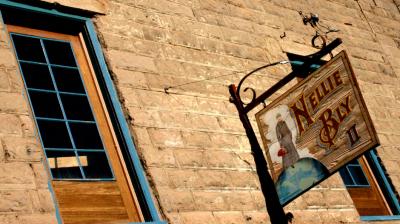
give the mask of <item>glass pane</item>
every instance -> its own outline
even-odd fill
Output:
[[[70,122],[69,124],[76,148],[81,149],[103,149],[103,147],[99,133],[97,129],[96,124],[80,123]]]
[[[52,69],[55,80],[59,91],[78,93],[85,93],[85,92],[81,79],[80,74],[78,69],[72,69],[56,67],[53,66]]]
[[[62,113],[59,104],[56,93],[46,92],[39,91],[29,90],[29,94],[35,115],[36,116],[38,117],[53,118],[63,119]]]
[[[90,106],[86,96],[73,95],[65,94],[60,94],[61,99],[67,118],[68,119],[73,120],[94,121],[94,120]]]
[[[68,66],[73,66],[75,67],[76,65],[73,53],[70,44],[65,42],[61,42],[48,40],[43,40],[49,62],[52,64]]]
[[[28,88],[33,88],[50,90],[54,90],[54,88],[49,71],[47,65],[43,65],[27,63],[21,62],[20,64],[25,81]]]
[[[39,39],[30,37],[16,35],[12,33],[12,38],[17,54],[19,60],[24,60],[29,61],[40,62],[45,63],[46,62],[42,48],[41,44]]]
[[[348,168],[354,180],[356,185],[369,185],[368,181],[361,167],[359,166],[349,166]]]
[[[76,156],[74,151],[60,151],[46,150],[46,154],[48,159],[49,167],[50,167],[53,178],[75,178],[82,179],[82,176]]]
[[[65,122],[48,121],[44,120],[37,120],[37,124],[38,124],[41,137],[45,148],[72,148],[72,145],[69,137],[67,128]]]
[[[341,176],[343,180],[345,185],[348,186],[353,186],[354,184],[346,168],[347,167],[344,167],[339,170]]]
[[[360,165],[357,159],[355,159],[351,161],[347,164],[358,165],[359,166]]]
[[[81,165],[85,174],[86,178],[111,178],[113,177],[105,152],[78,152],[79,157]]]

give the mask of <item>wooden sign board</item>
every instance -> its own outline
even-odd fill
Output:
[[[292,199],[322,180],[326,178],[350,161],[359,156],[367,150],[379,144],[377,136],[346,53],[342,51],[325,65],[293,87],[256,114],[257,121],[264,145],[271,172],[282,204]]]

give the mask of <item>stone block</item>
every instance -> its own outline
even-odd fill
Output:
[[[196,207],[196,210],[205,211],[220,211],[227,210],[229,207],[229,203],[226,199],[226,193],[218,192],[193,191],[193,195]]]
[[[0,48],[0,65],[1,65],[7,68],[15,68],[17,64],[16,63],[16,58],[12,50],[8,48]]]
[[[325,207],[327,206],[327,202],[325,198],[324,197],[323,192],[322,192],[319,190],[311,190],[304,194],[304,198],[308,206],[308,207],[317,208]]]
[[[204,186],[203,181],[204,181],[203,177],[198,174],[198,172],[190,169],[179,170],[177,169],[167,169],[166,171],[169,178],[171,182],[173,187],[177,189],[188,188],[198,188]]]
[[[233,186],[232,185],[232,181],[226,171],[210,170],[199,170],[198,172],[200,179],[204,183],[204,187],[206,188],[213,189],[219,189],[229,187]]]
[[[48,187],[48,181],[49,181],[51,177],[50,172],[47,168],[43,163],[32,163],[32,168],[34,175],[36,187],[38,189],[47,189]],[[45,161],[43,162],[47,164],[47,161]]]
[[[22,132],[24,136],[29,137],[38,137],[38,133],[36,127],[36,126],[33,120],[33,117],[32,117],[28,115],[19,115],[20,125],[21,129],[22,127]]]
[[[242,213],[243,212],[235,211],[231,211],[227,212],[213,212],[214,215],[219,224],[241,224],[246,223],[246,221]]]
[[[257,207],[250,192],[248,191],[231,191],[225,195],[229,210],[233,210],[252,211],[257,210]]]
[[[0,92],[0,112],[5,113],[26,114],[28,113],[28,102],[26,98],[20,93],[14,93]]]
[[[8,75],[5,68],[0,68],[0,91],[9,91],[10,89],[10,81],[8,77]]]
[[[31,189],[35,188],[35,185],[33,172],[31,166],[27,163],[17,162],[14,162],[10,163],[0,163],[0,189]]]
[[[112,68],[124,69],[134,71],[150,72],[154,72],[157,70],[156,69],[153,58],[149,57],[142,56],[132,53],[124,51],[114,50],[110,50],[106,52],[106,56],[109,61]]]
[[[235,158],[234,159],[235,155],[231,152],[230,151],[210,150],[206,150],[205,153],[205,157],[207,161],[208,166],[214,168],[232,168],[236,167]]]
[[[9,224],[20,224],[20,222],[18,220],[18,215],[14,214],[1,214],[0,217],[0,223]]]
[[[12,189],[14,190],[0,190],[0,213],[8,213],[12,212],[27,213],[31,213],[32,211],[32,206],[29,195],[27,191]]]
[[[204,167],[206,163],[206,161],[204,153],[202,150],[196,150],[198,149],[193,150],[185,149],[176,149],[175,151],[174,149],[174,154],[177,161],[181,168],[182,167],[192,168],[199,167]]]
[[[258,181],[258,177],[256,173],[251,171],[230,171],[232,172],[228,172],[228,174],[230,177],[232,181],[232,186],[236,188],[246,188],[257,189],[259,186]]]
[[[167,173],[164,168],[149,167],[149,169],[148,170],[152,179],[152,180],[157,187],[164,187],[171,186],[171,182]]]
[[[248,211],[244,212],[243,212],[246,222],[244,223],[249,224],[270,224],[269,216],[268,215],[266,211],[254,211],[246,212]]]
[[[205,132],[183,132],[182,134],[185,146],[190,147],[208,148],[213,146],[212,141],[210,138],[211,136]]]
[[[44,213],[42,214],[24,214],[20,216],[19,217],[20,223],[40,224],[54,224],[58,223],[55,213]]]
[[[181,147],[184,145],[184,141],[182,135],[182,133],[178,131],[165,129],[158,129],[150,128],[152,129],[148,129],[148,132],[152,141],[155,146],[168,147]]]
[[[24,137],[9,136],[1,138],[4,145],[5,157],[6,161],[40,161],[43,157],[42,149],[41,148],[40,143],[37,138],[29,137]]]
[[[158,167],[175,167],[176,165],[176,161],[172,149],[168,148],[157,147],[157,148],[149,146],[145,146],[137,149],[140,153],[141,153],[147,158],[146,163],[147,166]]]
[[[49,213],[51,213],[55,211],[55,206],[53,198],[49,189],[39,189],[37,192],[40,204],[39,211]]]
[[[184,212],[180,213],[181,219],[181,223],[184,224],[204,224],[205,222],[212,223],[216,223],[216,222],[215,218],[211,212],[207,211],[195,211],[191,212]]]
[[[184,190],[178,190],[160,189],[159,192],[161,203],[167,210],[168,212],[187,211],[192,211],[195,209],[195,205],[192,194],[190,191]]]
[[[9,134],[18,135],[22,134],[22,130],[21,126],[22,124],[19,118],[15,115],[10,114],[0,113],[0,133],[3,134]]]

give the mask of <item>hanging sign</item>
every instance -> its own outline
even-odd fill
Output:
[[[265,108],[256,114],[256,119],[260,130],[271,172],[282,205],[286,204],[335,172],[340,168],[369,149],[378,145],[379,141],[346,53],[343,51],[329,61],[329,62],[276,99]]]

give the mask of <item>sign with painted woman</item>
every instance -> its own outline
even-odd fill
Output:
[[[377,136],[346,53],[342,51],[322,67],[294,86],[271,103],[265,108],[256,114],[256,118],[264,145],[270,170],[282,205],[286,204],[309,189],[328,177],[340,168],[359,156],[367,150],[380,145]]]

